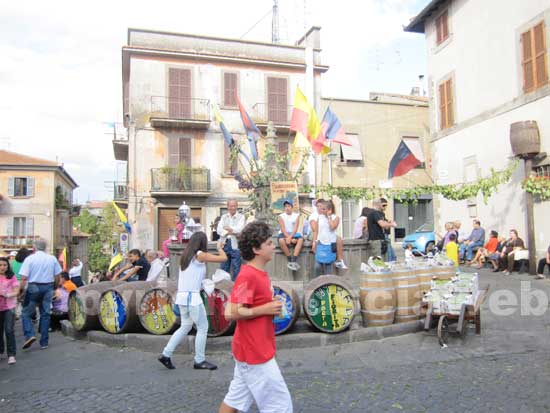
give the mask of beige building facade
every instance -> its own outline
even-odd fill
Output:
[[[320,63],[320,28],[314,27],[294,46],[133,29],[128,29],[128,43],[122,50],[123,101],[126,133],[114,136],[113,145],[116,160],[127,161],[128,186],[124,190],[118,182],[115,192],[115,201],[127,209],[128,218],[133,230],[130,240],[130,248],[158,248],[168,236],[168,228],[173,227],[177,208],[185,201],[191,208],[193,218],[202,224],[209,235],[216,217],[225,212],[226,203],[229,198],[238,198],[241,206],[246,207],[246,196],[238,187],[234,175],[238,165],[232,163],[219,126],[214,120],[212,105],[218,105],[227,128],[238,141],[244,142],[243,149],[249,151],[235,97],[237,93],[254,122],[264,131],[269,121],[273,122],[277,132],[277,144],[280,152],[288,151],[290,139],[289,126],[294,93],[298,85],[318,108],[320,103],[320,76],[329,68]]]
[[[330,184],[341,187],[359,187],[406,188],[431,184],[431,152],[429,138],[429,113],[427,99],[423,97],[380,93],[371,93],[369,100],[357,100],[322,97],[322,114],[329,105],[344,127],[347,136],[353,144],[352,148],[338,144],[333,145],[331,156],[324,156],[322,162],[322,176],[319,184]],[[398,225],[393,235],[394,240],[398,241],[424,224],[433,224],[433,202],[431,194],[426,194],[415,204],[407,204],[396,200],[388,199],[389,207],[386,214],[388,218],[395,219]],[[405,175],[388,181],[388,170],[390,162],[401,140],[404,140],[422,164]],[[337,202],[337,212],[342,218],[341,235],[345,238],[352,237],[354,221],[360,216],[362,207],[373,205],[370,201],[345,200]]]
[[[70,247],[72,236],[72,205],[73,191],[78,185],[62,166],[58,163],[8,151],[0,150],[0,248],[6,251],[13,251],[23,247],[31,247],[33,240],[39,237],[44,238],[48,245],[48,251],[54,253],[66,247]]]

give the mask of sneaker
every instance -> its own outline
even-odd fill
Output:
[[[169,369],[175,369],[175,367],[172,363],[170,358],[163,355],[161,355],[158,359],[159,362]]]
[[[31,337],[25,341],[22,347],[22,349],[27,349],[36,341],[36,337],[32,336],[34,337]]]
[[[348,268],[344,262],[343,260],[338,260],[340,261],[336,261],[335,264],[336,267],[342,269],[348,269]]]
[[[198,363],[195,362],[193,367],[195,368],[193,369],[197,369],[216,370],[217,368],[217,366],[213,364],[208,362],[205,360],[204,362]]]
[[[14,356],[10,356],[8,359],[8,364],[11,365],[16,363],[16,358]]]
[[[287,268],[291,270],[292,271],[296,271],[300,269],[300,265],[298,263],[294,262],[291,262],[287,263]]]
[[[545,276],[542,274],[536,274],[537,279],[545,279]]]
[[[504,270],[506,271],[503,271],[503,275],[506,275],[504,276],[510,275],[510,272],[508,270]]]
[[[48,348],[48,345],[41,345],[41,349],[44,350]]]

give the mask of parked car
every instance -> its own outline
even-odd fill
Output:
[[[426,254],[430,253],[435,248],[436,240],[436,235],[434,231],[433,223],[426,223],[421,226],[413,233],[408,235],[403,239],[402,244],[403,249],[406,249],[407,245],[410,244],[412,245],[412,250],[415,255]]]

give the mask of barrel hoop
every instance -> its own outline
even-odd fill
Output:
[[[403,289],[418,288],[419,286],[419,284],[412,284],[408,285],[397,285],[396,284],[395,289]]]
[[[360,290],[363,291],[395,291],[395,289],[394,287],[374,288],[370,288],[360,287]]]
[[[380,315],[389,314],[393,314],[395,313],[395,309],[389,310],[363,310],[362,308],[361,312],[363,312],[367,314]]]

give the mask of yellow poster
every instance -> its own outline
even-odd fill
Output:
[[[280,182],[271,182],[271,208],[274,214],[278,214],[284,212],[284,202],[289,201],[292,203],[294,212],[299,212],[299,206],[298,189],[296,181],[282,181]]]

